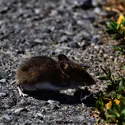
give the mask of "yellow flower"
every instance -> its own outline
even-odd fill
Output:
[[[112,105],[112,101],[110,101],[106,104],[106,108],[109,109],[110,109]]]
[[[114,99],[115,104],[118,105],[119,105],[120,101],[118,99]]]
[[[123,20],[124,22],[125,20],[125,16],[121,13],[117,21],[118,24],[120,24],[122,25],[120,25],[122,30],[125,30],[125,27],[121,24]]]
[[[117,21],[118,25],[119,24],[123,21],[125,20],[125,18],[123,14],[121,13]]]

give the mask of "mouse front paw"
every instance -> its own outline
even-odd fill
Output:
[[[22,92],[23,91],[19,88],[21,87],[17,87],[19,94],[20,98],[22,96],[23,97],[27,97],[28,95]]]

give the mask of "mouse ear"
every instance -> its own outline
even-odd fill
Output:
[[[70,74],[73,70],[72,66],[67,62],[66,61],[62,61],[62,63],[61,61],[59,65],[60,67],[60,68],[63,73],[67,73]]]
[[[59,54],[58,56],[58,60],[61,61],[69,61],[68,57],[63,54]]]

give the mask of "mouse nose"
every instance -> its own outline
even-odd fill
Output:
[[[97,83],[95,81],[91,76],[91,80],[90,78],[88,82],[89,85],[93,85]]]
[[[85,77],[85,81],[87,85],[92,85],[97,83],[95,81],[92,77],[92,76],[87,73]]]

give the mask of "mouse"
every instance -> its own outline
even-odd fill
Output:
[[[80,65],[70,60],[67,56],[63,54],[59,54],[58,56],[58,60],[56,61],[50,57],[44,56],[36,56],[29,58],[22,62],[20,66],[17,68],[16,73],[16,83],[18,87],[19,94],[21,97],[21,95],[25,96],[24,91],[31,91],[29,92],[40,90],[44,90],[59,91],[65,89],[71,88],[72,89],[77,89],[81,86],[89,86],[95,84],[95,81],[89,73]]]

